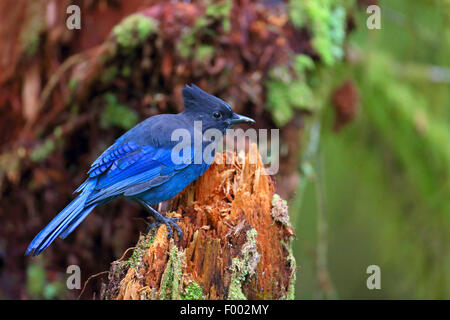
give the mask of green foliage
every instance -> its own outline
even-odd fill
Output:
[[[55,149],[55,141],[51,138],[47,138],[44,142],[44,143],[34,148],[30,156],[31,161],[36,162],[40,162],[46,159]]]
[[[271,71],[268,82],[266,84],[268,90],[266,107],[271,111],[275,122],[278,126],[282,126],[288,122],[293,116],[295,108],[300,109],[309,109],[313,108],[313,94],[310,87],[305,81],[304,73],[293,73],[287,66],[279,66]],[[300,62],[295,70],[305,70],[306,68]],[[302,56],[304,58],[299,58],[295,61],[305,62],[310,57]]]
[[[119,70],[117,66],[116,65],[112,65],[114,66],[111,66],[104,71],[101,76],[101,81],[106,84],[112,81],[118,74]]]
[[[342,47],[345,36],[346,9],[341,5],[342,1],[332,0],[300,1],[302,0],[289,0],[289,12],[292,23],[298,28],[307,27],[311,32],[313,37],[312,42],[314,48],[321,58],[325,65],[331,66],[343,57],[343,51]]]
[[[105,129],[113,126],[117,126],[127,130],[133,127],[138,121],[138,116],[136,112],[126,106],[119,103],[116,96],[111,93],[105,93],[104,97],[106,104],[106,106],[100,116],[100,126]]]
[[[296,73],[300,75],[307,71],[311,71],[314,70],[315,66],[314,61],[309,56],[305,55],[296,55],[294,61],[294,69]]]
[[[368,106],[367,113],[377,130],[377,134],[402,167],[406,176],[412,184],[418,187],[420,192],[431,197],[438,195],[442,192],[441,186],[446,184],[449,178],[447,169],[450,162],[450,148],[443,147],[450,141],[450,133],[448,129],[448,121],[434,116],[425,96],[407,84],[403,83],[390,71],[395,70],[394,63],[387,55],[372,55],[369,64],[360,76],[364,79],[362,84],[365,90],[369,84],[372,90],[367,90],[366,100],[372,100],[377,104]],[[379,104],[378,100],[383,100],[383,105]]]
[[[199,45],[196,51],[195,58],[196,59],[200,61],[206,60],[213,56],[214,52],[214,47],[210,45]]]
[[[61,297],[66,289],[64,283],[56,281],[50,282],[48,281],[45,270],[40,262],[32,262],[27,267],[27,292],[31,299],[45,299],[49,300]]]
[[[131,74],[131,67],[129,66],[123,66],[121,70],[121,75],[124,77],[129,77]]]
[[[221,2],[215,3],[212,4],[207,7],[206,12],[206,17],[207,17],[222,21],[222,26],[224,30],[226,33],[230,31],[231,26],[229,18],[230,13],[232,6],[232,0],[222,0]]]
[[[295,109],[317,111],[322,105],[324,91],[317,89],[321,86],[325,87],[320,83],[324,69],[318,65],[307,55],[293,55],[291,63],[292,67],[280,66],[273,69],[266,84],[268,94],[266,107],[271,111],[275,123],[279,126],[283,126],[292,119]],[[320,57],[322,63],[328,68],[324,71],[329,74],[333,71],[331,67],[341,60],[344,54],[343,45],[346,34],[346,8],[344,4],[350,7],[354,1],[324,0],[311,1],[289,0],[289,13],[291,22],[298,28],[307,28],[312,34],[312,45]]]
[[[35,298],[39,297],[42,293],[44,289],[46,281],[46,276],[44,268],[40,264],[36,263],[32,263],[28,265],[27,272],[27,291],[30,296],[31,297]]]
[[[44,287],[43,295],[43,298],[47,300],[52,300],[56,298],[61,298],[63,295],[66,289],[65,284],[64,282],[60,282],[57,281],[49,283]]]
[[[157,21],[150,17],[147,17],[140,14],[133,14],[126,18],[119,24],[114,27],[113,32],[116,38],[118,45],[122,48],[126,50],[132,49],[136,47],[150,36],[156,32],[158,25]]]
[[[323,168],[308,169],[311,183],[305,186],[300,183],[299,188],[304,188],[304,197],[296,199],[289,212],[297,214],[296,232],[301,235],[303,241],[296,241],[294,251],[302,266],[298,276],[296,296],[303,299],[319,297],[324,289],[320,284],[316,253],[311,255],[311,249],[319,245],[318,211],[321,205],[328,214],[329,273],[340,298],[447,299],[450,295],[450,254],[448,248],[450,241],[450,203],[447,198],[450,193],[450,129],[450,96],[449,83],[436,76],[436,70],[445,74],[450,52],[449,7],[438,1],[428,3],[422,0],[405,1],[379,1],[383,16],[381,30],[368,30],[365,26],[367,15],[364,10],[357,17],[358,30],[351,37],[351,52],[359,52],[356,64],[335,65],[337,78],[326,85],[333,86],[347,78],[353,79],[359,90],[361,105],[357,119],[337,134],[332,130],[333,110],[326,107],[318,119],[322,125],[319,151],[323,160]],[[380,265],[382,275],[382,290],[368,290],[366,286],[366,267],[372,264]],[[320,176],[325,195],[320,195],[315,185]],[[389,16],[388,11],[404,18],[400,21]]]

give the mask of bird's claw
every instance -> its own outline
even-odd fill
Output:
[[[173,233],[172,228],[175,228],[177,232],[180,239],[182,238],[183,234],[181,228],[177,225],[176,221],[180,221],[180,218],[167,218],[163,216],[161,217],[157,217],[155,222],[151,224],[147,227],[147,231],[154,227],[157,227],[163,224],[167,226],[168,232],[168,239],[173,238]]]

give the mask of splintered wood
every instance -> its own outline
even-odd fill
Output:
[[[203,176],[172,200],[168,216],[180,217],[179,225],[183,231],[183,238],[179,239],[176,233],[174,239],[167,239],[167,228],[162,226],[146,235],[141,235],[139,242],[130,257],[112,263],[109,283],[103,288],[102,297],[106,299],[285,299],[293,297],[293,287],[296,265],[289,246],[294,233],[289,223],[286,203],[278,195],[274,195],[274,188],[270,176],[266,175],[256,145],[252,144],[245,158],[232,153],[215,155],[221,164],[214,163]]]

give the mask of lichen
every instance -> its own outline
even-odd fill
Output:
[[[282,199],[278,194],[274,194],[272,200],[272,206],[271,215],[274,220],[275,221],[280,223],[286,227],[291,227],[291,225],[289,219],[289,215],[287,201]]]
[[[287,201],[282,199],[278,194],[274,194],[272,198],[272,209],[271,214],[274,220],[275,221],[280,223],[287,228],[292,228],[289,219],[289,215]],[[286,291],[286,295],[281,298],[282,299],[293,300],[294,298],[296,277],[296,272],[297,268],[295,259],[292,248],[292,237],[290,237],[288,242],[281,241],[282,244],[288,252],[286,260],[289,264],[291,272],[292,273],[289,285]]]
[[[284,247],[285,246],[289,253],[288,257],[286,259],[290,266],[291,272],[292,272],[292,276],[285,296],[281,298],[284,300],[294,300],[295,298],[295,290],[296,276],[297,266],[292,247],[292,243],[287,244],[283,242]]]
[[[245,300],[246,297],[242,289],[244,281],[249,277],[255,275],[256,270],[258,263],[260,259],[260,255],[257,250],[256,239],[257,235],[257,231],[253,228],[252,228],[246,232],[246,243],[243,245],[240,257],[237,257],[232,260],[231,271],[231,278],[230,285],[228,291],[228,299],[233,300]]]
[[[158,24],[157,21],[150,17],[147,17],[140,14],[133,14],[123,20],[120,24],[116,25],[113,29],[113,33],[119,46],[127,51],[136,47],[151,35],[156,32]]]
[[[244,261],[243,261],[236,257],[233,259],[231,269],[232,273],[228,296],[228,299],[233,300],[246,300],[246,296],[244,294],[242,290],[242,283],[245,279],[247,272]]]
[[[182,283],[182,269],[184,261],[185,255],[185,251],[180,251],[173,243],[173,239],[171,239],[171,243],[172,247],[169,254],[169,259],[167,263],[166,268],[162,276],[161,281],[159,296],[161,300],[172,299],[181,299]]]

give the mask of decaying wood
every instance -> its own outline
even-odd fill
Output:
[[[290,225],[286,202],[274,193],[274,189],[270,176],[266,175],[256,145],[252,144],[246,158],[230,153],[218,154],[216,160],[222,160],[222,164],[214,163],[203,176],[177,196],[171,203],[168,215],[180,217],[179,225],[183,231],[183,238],[167,239],[167,230],[165,226],[141,236],[138,244],[129,258],[113,262],[108,282],[105,286],[101,296],[106,299],[284,299],[293,297],[293,287],[296,265],[290,249],[290,243],[294,234]]]

